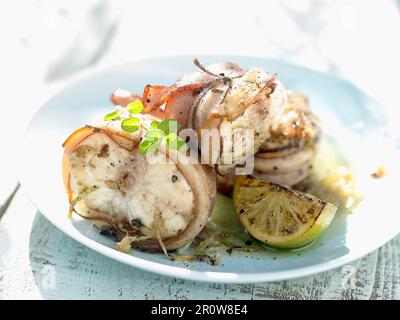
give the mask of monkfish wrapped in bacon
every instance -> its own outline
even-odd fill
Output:
[[[87,219],[93,220],[99,228],[112,230],[120,240],[140,249],[151,251],[172,250],[188,245],[203,229],[213,208],[216,191],[215,175],[211,168],[200,164],[182,163],[177,153],[170,152],[161,146],[156,154],[150,161],[145,154],[141,154],[138,149],[145,130],[142,126],[136,132],[130,133],[120,130],[120,121],[113,121],[97,127],[87,126],[77,130],[64,142],[63,175],[72,211]]]
[[[317,144],[320,138],[321,133],[321,129],[318,117],[308,107],[308,100],[304,95],[297,93],[290,92],[288,96],[288,102],[285,106],[284,111],[277,128],[271,131],[271,137],[263,143],[255,157],[255,175],[276,183],[288,186],[292,186],[300,182],[307,177],[315,154]]]
[[[309,174],[311,166],[321,134],[321,129],[318,117],[312,111],[308,106],[308,101],[306,97],[299,93],[289,92],[287,102],[283,109],[283,113],[276,128],[271,130],[271,135],[260,147],[258,153],[255,155],[253,175],[260,178],[279,184],[291,187],[299,183],[306,178]],[[224,177],[217,176],[217,181],[218,191],[231,194],[236,175],[232,172]]]
[[[270,136],[271,129],[276,128],[282,113],[287,96],[285,88],[278,80],[276,75],[268,73],[258,67],[247,71],[232,63],[219,63],[205,67],[195,58],[194,62],[199,69],[184,75],[180,78],[171,87],[146,85],[142,99],[145,112],[161,119],[176,119],[182,127],[194,129],[201,135],[204,129],[213,130],[212,134],[217,135],[219,143],[213,147],[215,153],[210,158],[208,164],[214,166],[219,175],[226,175],[237,166],[243,164],[248,158],[253,157],[260,147]],[[114,103],[122,105],[127,101],[122,98],[118,100],[113,99]],[[248,144],[242,143],[249,133],[251,136]]]
[[[205,67],[195,58],[194,62],[199,69],[181,76],[171,87],[146,85],[141,102],[145,105],[145,112],[162,119],[168,118],[177,120],[183,128],[193,128],[200,136],[205,129],[210,129],[212,134],[218,136],[218,144],[211,144],[214,154],[206,158],[209,165],[213,166],[218,174],[218,190],[230,193],[235,177],[234,168],[243,165],[247,159],[254,159],[254,168],[253,175],[287,186],[292,186],[303,180],[308,174],[315,152],[315,148],[321,132],[318,119],[308,107],[307,98],[299,93],[288,93],[275,74],[270,74],[259,68],[245,70],[233,63],[218,63]],[[122,96],[119,102],[113,101],[123,106],[124,100]],[[201,154],[210,151],[201,147]],[[251,133],[252,140],[248,143],[248,133]],[[132,100],[139,97],[132,95]]]

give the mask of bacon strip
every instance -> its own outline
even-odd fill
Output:
[[[185,178],[190,187],[193,197],[194,204],[191,215],[191,219],[186,228],[175,236],[163,239],[163,243],[168,250],[173,250],[184,246],[191,242],[204,227],[213,208],[216,190],[215,174],[211,168],[198,164],[193,164],[193,159],[187,163],[181,163],[177,152],[170,152],[162,146],[159,151],[165,153],[168,158],[174,163]],[[70,203],[72,203],[74,194],[71,189],[70,180],[70,161],[72,154],[76,149],[85,139],[94,134],[104,134],[108,136],[113,140],[121,147],[134,152],[138,152],[137,147],[140,142],[139,136],[133,136],[125,132],[116,130],[108,127],[95,127],[87,126],[77,130],[70,135],[63,144],[64,152],[62,166],[64,183]],[[94,215],[81,215],[86,219],[103,221],[107,223],[119,233],[120,228],[120,224],[125,222],[112,217],[111,215],[91,209]],[[134,244],[141,249],[149,251],[160,251],[160,244],[155,238]],[[125,226],[133,228],[128,222]],[[126,231],[135,232],[135,228]]]
[[[197,95],[208,83],[194,83],[177,87],[174,85],[170,87],[158,86],[151,86],[149,85],[145,87],[142,100],[144,107],[144,112],[156,117],[161,120],[166,119],[175,119],[182,127],[186,128],[187,126],[191,108]]]
[[[144,112],[149,113],[154,110],[159,108],[165,103],[168,96],[167,94],[172,90],[174,89],[174,86],[169,87],[165,86],[160,86],[156,85],[156,86],[147,85],[144,89],[142,101],[144,108]]]

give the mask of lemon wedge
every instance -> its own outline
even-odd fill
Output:
[[[338,208],[333,205],[308,194],[292,190],[283,186],[276,184],[250,176],[238,176],[235,181],[233,197],[236,212],[241,222],[253,237],[272,247],[286,249],[298,248],[307,245],[321,235],[330,224]]]

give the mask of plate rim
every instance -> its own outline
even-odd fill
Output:
[[[213,283],[255,283],[288,280],[300,278],[327,271],[338,268],[344,265],[361,258],[381,247],[400,233],[400,228],[396,234],[391,234],[383,238],[382,242],[370,247],[351,254],[347,253],[343,256],[336,259],[305,267],[284,271],[245,273],[220,272],[191,270],[185,267],[172,266],[119,252],[85,236],[74,229],[69,230],[64,228],[51,218],[51,216],[41,212],[39,208],[29,194],[29,183],[25,181],[25,169],[19,175],[19,179],[22,189],[32,203],[45,218],[59,230],[81,244],[107,257],[142,270],[166,276],[195,281]],[[191,59],[195,56],[205,59],[230,59],[234,58],[245,59],[258,59],[275,62],[307,71],[309,71],[341,81],[362,93],[366,97],[377,104],[382,107],[381,111],[387,114],[387,110],[385,106],[379,103],[360,88],[348,80],[332,74],[280,59],[269,57],[247,55],[221,54],[197,54],[195,55],[184,54],[180,55],[167,55],[148,58],[131,60],[121,63],[104,66],[95,66],[90,68],[70,77],[65,83],[54,92],[41,101],[40,106],[33,115],[25,131],[23,142],[24,146],[27,142],[27,138],[35,120],[39,115],[42,109],[49,103],[78,82],[90,77],[97,73],[112,71],[113,69],[134,63],[146,62],[163,59]]]

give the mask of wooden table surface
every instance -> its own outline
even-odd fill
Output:
[[[0,222],[0,299],[168,299],[324,299],[400,299],[400,235],[378,250],[361,259],[341,268],[320,274],[295,280],[269,283],[232,285],[228,284],[211,284],[175,279],[145,272],[112,260],[89,249],[65,235],[45,219],[30,202],[23,190],[20,187],[3,212]],[[352,287],[346,276],[354,270]]]

